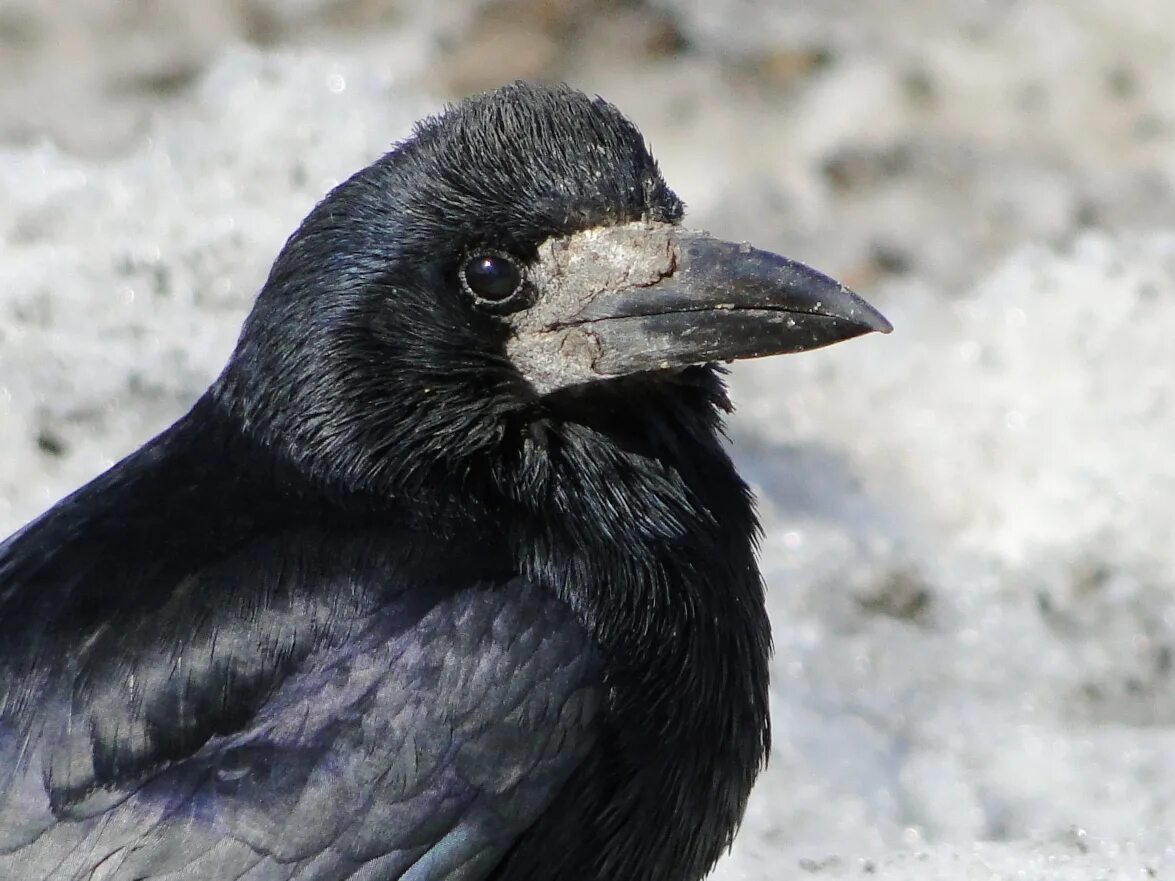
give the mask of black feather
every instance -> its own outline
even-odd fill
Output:
[[[720,414],[729,408],[717,368],[702,366],[537,396],[505,357],[505,326],[461,296],[456,268],[476,249],[494,248],[527,261],[548,237],[641,219],[675,223],[683,212],[635,128],[609,104],[568,89],[516,84],[455,106],[325,197],[281,251],[223,375],[177,424],[0,545],[0,878],[85,879],[100,864],[108,881],[139,879],[699,879],[730,843],[768,746],[767,665],[770,642],[754,548],[758,529],[750,496],[720,442]]]

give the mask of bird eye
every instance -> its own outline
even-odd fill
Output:
[[[496,255],[483,254],[475,256],[468,260],[460,272],[467,289],[477,298],[495,303],[500,303],[512,297],[521,287],[522,275],[517,265],[508,258]]]

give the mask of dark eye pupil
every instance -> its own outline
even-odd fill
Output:
[[[508,259],[490,255],[472,257],[464,267],[465,280],[472,292],[479,297],[489,300],[501,301],[511,296],[519,287],[521,278],[518,268]]]

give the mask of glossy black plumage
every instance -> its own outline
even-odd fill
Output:
[[[598,227],[671,229],[683,213],[634,128],[609,105],[568,90],[516,85],[459,105],[329,194],[282,249],[223,376],[177,424],[0,545],[0,877],[30,879],[316,879],[698,879],[730,842],[767,749],[767,623],[753,549],[757,527],[749,495],[718,439],[726,399],[717,370],[704,364],[538,387],[507,355],[508,341],[526,336],[515,322],[545,289],[492,308],[467,297],[459,273],[472,254],[491,253],[537,267],[542,244]],[[881,326],[876,323],[837,332],[836,340]]]

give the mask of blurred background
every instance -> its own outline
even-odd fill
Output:
[[[776,745],[735,848],[716,878],[1175,878],[1175,23],[1168,0],[890,0],[886,3],[780,0],[262,0],[0,0],[0,534],[6,534],[181,415],[219,370],[274,254],[305,213],[331,186],[408,134],[413,120],[463,95],[521,77],[565,81],[613,101],[644,130],[669,182],[689,205],[688,223],[802,259],[856,287],[892,319],[897,332],[799,356],[736,366],[733,453],[759,493],[766,531],[762,550],[777,643],[773,693]]]

